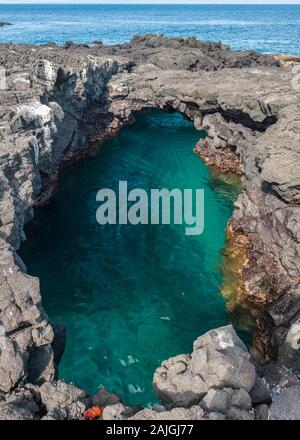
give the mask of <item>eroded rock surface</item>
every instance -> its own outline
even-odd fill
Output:
[[[107,406],[104,410],[103,416],[104,420],[214,420],[266,420],[270,418],[280,419],[280,408],[286,404],[285,391],[293,397],[285,409],[284,418],[296,418],[299,410],[299,403],[297,395],[299,384],[299,379],[291,388],[279,387],[281,373],[271,386],[264,377],[259,376],[247,349],[231,325],[208,331],[194,342],[192,355],[180,355],[163,362],[154,375],[153,386],[163,405],[155,405],[151,408],[135,411],[134,415],[130,415],[130,409],[120,403]],[[238,356],[240,360],[240,365],[236,366]],[[297,408],[293,409],[294,404]]]
[[[209,332],[197,339],[194,343],[194,349],[191,356],[177,356],[164,362],[154,375],[153,386],[161,402],[167,407],[190,407],[197,404],[207,413],[218,413],[229,419],[254,419],[252,401],[250,393],[258,379],[255,367],[250,361],[250,355],[244,343],[239,339],[232,326],[226,326]]]
[[[246,348],[231,326],[220,328],[221,329],[213,330],[198,338],[194,343],[194,350],[191,356],[177,356],[164,362],[154,375],[154,387],[160,399],[163,403],[178,406],[189,406],[200,401],[212,388],[217,389],[228,387],[236,389],[242,388],[249,393],[255,382],[256,375],[255,368],[249,361],[250,356]]]
[[[39,389],[41,402],[46,411],[45,418],[77,419],[81,417],[85,409],[85,405],[82,401],[86,396],[84,391],[62,381],[55,382],[44,382]]]

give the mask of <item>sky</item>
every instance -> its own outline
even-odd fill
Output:
[[[214,1],[206,0],[85,0],[21,0],[14,0],[10,1],[6,0],[0,0],[0,4],[11,3],[17,4],[28,3],[34,3],[45,4],[49,3],[64,4],[68,3],[72,4],[90,4],[88,3],[97,4],[109,4],[107,3],[114,4],[123,3],[127,4],[132,3],[132,4],[141,3],[167,3],[172,4],[176,3],[183,4],[209,4],[213,3],[220,4],[245,4],[243,3],[252,4],[300,4],[300,0],[290,0],[286,1],[282,0],[248,0],[244,1],[238,0],[212,0]]]

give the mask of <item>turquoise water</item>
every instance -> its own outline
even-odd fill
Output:
[[[279,52],[300,55],[300,5],[148,5],[17,5],[0,5],[0,21],[11,21],[14,26],[0,28],[0,42],[8,42],[41,44],[51,41],[61,44],[68,40],[76,42],[91,42],[96,39],[100,39],[107,43],[118,43],[131,39],[134,34],[157,33],[163,33],[169,36],[189,36],[194,35],[203,40],[220,40],[229,44],[234,49],[250,49],[272,53]]]
[[[117,137],[105,143],[98,155],[79,162],[63,171],[58,192],[48,206],[38,209],[34,219],[27,228],[27,239],[20,251],[30,274],[40,277],[44,306],[52,322],[66,324],[68,331],[66,351],[60,367],[60,376],[93,393],[102,385],[122,395],[126,403],[149,403],[155,400],[151,385],[153,374],[162,361],[170,356],[191,351],[193,340],[207,330],[228,323],[228,318],[223,298],[219,295],[221,250],[224,243],[224,230],[233,208],[232,188],[215,180],[208,168],[193,152],[193,147],[202,134],[179,115],[153,111],[137,116],[136,124],[122,129]],[[102,188],[111,188],[117,191],[119,180],[127,180],[129,188],[203,188],[205,192],[205,231],[201,236],[185,236],[183,225],[144,225],[100,226],[96,221],[96,211],[99,205],[96,201],[96,192]]]

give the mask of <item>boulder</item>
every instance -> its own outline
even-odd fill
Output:
[[[47,382],[41,385],[40,390],[41,401],[46,411],[46,413],[52,417],[56,414],[65,419],[76,419],[81,418],[86,407],[82,400],[86,397],[86,393],[82,390],[60,380],[59,381]]]
[[[207,417],[210,420],[217,420],[215,421],[222,420],[226,420],[226,418],[224,414],[215,412],[212,412],[208,414]]]
[[[269,390],[267,384],[268,383],[257,374],[255,379],[255,383],[250,391],[250,395],[251,399],[253,405],[261,404],[270,402],[271,398]]]
[[[98,392],[89,399],[90,401],[91,406],[96,405],[100,406],[101,407],[105,407],[110,405],[114,405],[120,403],[121,399],[117,394],[110,393],[105,387],[102,387]]]
[[[25,375],[25,367],[23,358],[15,346],[8,337],[5,337],[1,344],[0,349],[0,390],[6,393],[10,391]]]
[[[38,278],[30,277],[20,271],[19,271],[1,279],[1,302],[0,319],[7,333],[8,332],[12,332],[30,324],[34,324],[37,322],[42,322],[45,317],[40,305],[41,301],[39,286],[39,282]]]
[[[268,409],[268,405],[264,404],[260,405],[258,405],[255,409],[255,419],[258,420],[268,420],[269,414]]]
[[[163,362],[154,374],[153,385],[159,398],[165,406],[182,407],[188,407],[200,402],[204,398],[203,402],[207,402],[207,409],[216,412],[225,412],[233,397],[225,389],[231,389],[240,390],[237,399],[244,398],[247,402],[245,406],[248,410],[251,406],[251,400],[248,394],[255,384],[256,376],[255,366],[249,362],[250,356],[245,345],[237,335],[232,326],[230,325],[215,330],[211,330],[194,342],[194,350],[191,356],[187,355],[180,355]]]
[[[65,350],[66,338],[67,329],[64,325],[54,324],[53,327],[54,337],[51,345],[53,350],[54,357],[55,375],[58,376],[58,366],[63,355]]]
[[[240,410],[246,412],[252,410],[252,406],[251,399],[249,395],[246,390],[242,389],[223,388],[221,389],[210,389],[199,405],[203,408],[205,412],[210,413],[218,413],[223,414],[227,418],[231,418],[233,409]]]
[[[115,403],[117,404],[107,406],[104,408],[102,416],[103,420],[124,420],[128,418],[128,414],[132,415],[132,409],[126,406],[121,403]]]
[[[0,291],[0,319],[4,328],[0,343],[0,391],[8,393],[25,380],[41,383],[52,378],[52,360],[51,347],[53,336],[47,317],[43,310],[38,280],[25,274],[26,268],[16,252],[25,236],[24,224],[32,218],[34,204],[45,199],[39,197],[46,184],[53,182],[62,159],[84,153],[88,140],[104,140],[129,121],[131,114],[149,108],[159,108],[181,111],[200,128],[204,125],[209,137],[209,151],[220,167],[232,162],[243,174],[243,191],[236,203],[231,223],[231,235],[242,234],[249,249],[247,268],[239,273],[246,295],[272,318],[274,348],[279,348],[279,360],[294,368],[298,366],[297,318],[300,306],[299,207],[300,194],[299,177],[299,128],[300,96],[294,73],[288,69],[282,69],[274,58],[250,51],[232,51],[221,43],[205,43],[193,38],[170,38],[154,35],[144,35],[133,39],[130,43],[92,48],[66,43],[65,48],[53,45],[43,46],[1,45],[1,58],[7,69],[5,93],[1,93],[0,140]],[[247,409],[249,393],[255,406],[264,400],[265,390],[257,377],[245,346],[230,326],[206,333],[196,341],[192,356],[178,356],[162,364],[154,378],[154,388],[167,406],[190,406],[200,402],[212,390],[234,389],[237,393],[234,398],[239,406],[231,405],[230,417],[252,418]],[[60,382],[41,384],[45,419],[80,417],[81,399]],[[293,387],[298,379],[291,372],[279,373],[280,366],[277,371],[265,376],[269,383],[276,382],[272,391],[278,393],[285,384]],[[220,156],[224,149],[231,153]],[[221,413],[212,411],[212,418]]]

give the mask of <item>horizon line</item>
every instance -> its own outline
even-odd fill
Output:
[[[148,1],[124,2],[120,1],[116,2],[104,2],[106,3],[98,2],[71,2],[73,1],[67,2],[49,1],[45,2],[33,1],[16,2],[12,1],[8,3],[0,1],[0,5],[6,6],[17,5],[41,5],[39,6],[47,5],[68,6],[66,5],[91,6],[112,6],[116,5],[133,6],[143,5],[144,6],[176,6],[180,5],[183,6],[187,5],[200,6],[262,6],[300,6],[300,0],[297,2],[287,2],[283,1],[282,3],[276,2],[271,3],[271,2],[264,3],[252,2],[243,2],[239,3],[235,2],[234,3],[230,2],[226,3],[216,1],[216,2],[205,3],[199,2],[162,2]]]

